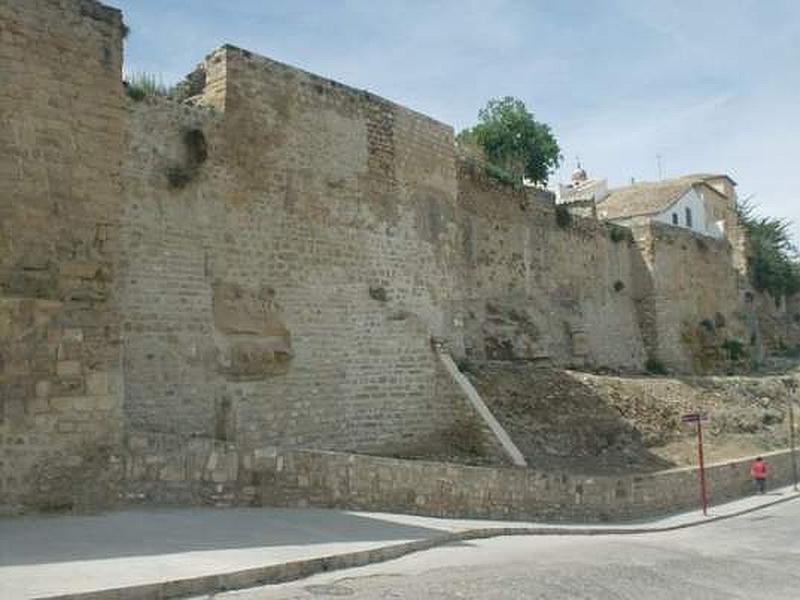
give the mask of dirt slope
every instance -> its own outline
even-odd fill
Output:
[[[535,366],[528,363],[484,362],[471,364],[465,370],[485,401],[533,467],[561,468],[574,472],[592,473],[641,472],[695,463],[695,430],[680,423],[682,414],[698,410],[706,417],[706,453],[710,462],[750,455],[788,446],[787,397],[786,377],[773,376],[757,378],[732,377],[672,378],[603,376]]]
[[[694,464],[696,460],[695,431],[682,424],[680,418],[684,413],[698,411],[705,417],[705,447],[708,460],[716,462],[789,446],[788,405],[791,395],[785,382],[789,380],[797,382],[796,375],[754,377],[624,378],[571,373],[573,377],[596,392],[608,406],[613,407],[642,434],[644,443],[654,453],[676,464]],[[795,409],[796,418],[800,418],[800,410]]]
[[[592,388],[562,370],[532,367],[528,363],[489,362],[472,366],[468,375],[495,416],[506,429],[533,468],[562,469],[577,472],[603,472],[648,471],[672,466],[646,449],[641,433]]]

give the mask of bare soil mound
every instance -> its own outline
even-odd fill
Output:
[[[627,378],[602,376],[572,372],[569,375],[590,388],[639,432],[644,443],[650,451],[666,460],[681,465],[696,464],[695,430],[681,423],[681,416],[689,412],[700,412],[704,417],[706,457],[712,463],[789,447],[788,404],[792,397],[787,381],[798,382],[797,375],[753,377],[713,377],[659,378],[649,377]]]
[[[497,419],[502,424],[525,457],[531,467],[550,470],[559,469],[575,472],[592,473],[640,472],[664,469],[674,465],[648,450],[642,434],[621,412],[593,387],[566,371],[523,363],[505,362],[484,362],[470,365],[468,375]]]

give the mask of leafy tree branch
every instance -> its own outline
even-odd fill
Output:
[[[521,100],[511,97],[490,99],[486,106],[479,111],[479,124],[460,132],[457,139],[460,143],[476,145],[481,148],[487,160],[504,171],[517,181],[521,181],[524,177],[534,183],[543,184],[547,182],[549,176],[559,165],[562,158],[558,144],[548,125],[537,121]]]
[[[800,292],[800,266],[797,249],[792,240],[790,229],[791,223],[787,220],[761,216],[757,214],[755,205],[748,199],[739,203],[737,209],[739,220],[745,231],[749,242],[749,254],[748,258],[751,283],[756,290],[769,292],[775,298]]]

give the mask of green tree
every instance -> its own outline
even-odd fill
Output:
[[[791,222],[781,219],[758,216],[754,205],[747,199],[738,205],[739,220],[746,232],[749,244],[749,266],[751,283],[757,290],[769,292],[775,298],[785,295],[791,295],[800,291],[800,266],[796,247],[792,241],[790,230]]]
[[[483,150],[487,160],[503,170],[518,182],[524,177],[535,183],[543,184],[547,182],[549,175],[559,166],[561,159],[559,146],[548,125],[537,121],[521,100],[511,97],[490,99],[485,107],[479,111],[479,124],[460,132],[457,139],[463,143],[474,144]]]

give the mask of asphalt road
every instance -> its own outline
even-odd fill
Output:
[[[326,598],[379,599],[568,599],[617,600],[704,599],[713,600],[745,599],[796,600],[800,597],[800,500],[732,519],[676,532],[630,536],[566,537],[508,537],[453,545],[362,568],[322,575],[298,582],[215,595],[215,600],[317,600]]]

